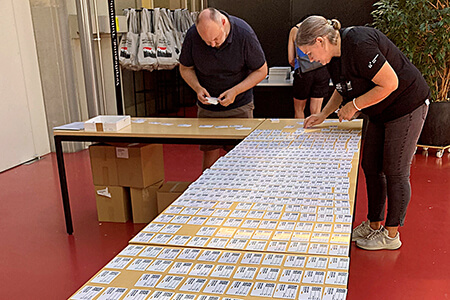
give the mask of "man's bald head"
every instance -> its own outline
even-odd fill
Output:
[[[227,29],[228,23],[227,17],[221,13],[217,9],[211,8],[207,8],[200,12],[197,18],[196,23],[197,30],[200,36],[207,45],[218,48],[223,44],[227,37],[229,29]]]

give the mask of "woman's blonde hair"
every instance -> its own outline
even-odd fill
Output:
[[[312,45],[316,42],[316,38],[326,36],[333,45],[336,45],[339,35],[339,29],[342,27],[339,21],[335,19],[329,20],[321,16],[314,15],[307,18],[300,24],[296,38],[296,42],[297,46],[308,45]]]

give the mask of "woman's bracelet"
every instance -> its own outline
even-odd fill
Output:
[[[352,102],[354,106],[357,110],[357,111],[361,111],[361,109],[357,106],[355,102],[356,98],[354,98]]]

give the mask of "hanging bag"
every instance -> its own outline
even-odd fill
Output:
[[[157,56],[158,68],[159,70],[166,69],[170,70],[174,68],[178,63],[175,45],[175,40],[172,32],[173,30],[173,26],[170,19],[168,18],[167,13],[165,9],[159,9],[159,17],[156,21],[156,28],[155,32],[157,36]]]
[[[133,9],[127,9],[126,12],[128,28],[128,32],[122,36],[119,47],[119,61],[122,66],[126,68],[131,68],[131,69],[135,68],[138,64],[137,57],[138,46],[139,42],[139,35],[137,30],[136,21],[136,11]]]
[[[141,68],[147,70],[151,71],[157,68],[156,47],[156,35],[150,31],[152,31],[151,17],[149,9],[144,8],[141,13],[141,29],[139,45],[138,56],[138,61]]]

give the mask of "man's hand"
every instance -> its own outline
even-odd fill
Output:
[[[308,128],[322,123],[326,118],[322,113],[318,113],[320,114],[314,114],[308,117],[304,120],[304,128]]]
[[[222,106],[228,106],[234,102],[237,95],[236,91],[232,88],[231,88],[222,93],[218,98],[220,99],[219,102]]]
[[[201,87],[196,91],[198,100],[203,104],[207,105],[211,105],[210,104],[207,100],[206,97],[210,97],[210,95],[206,89],[202,87]]]

